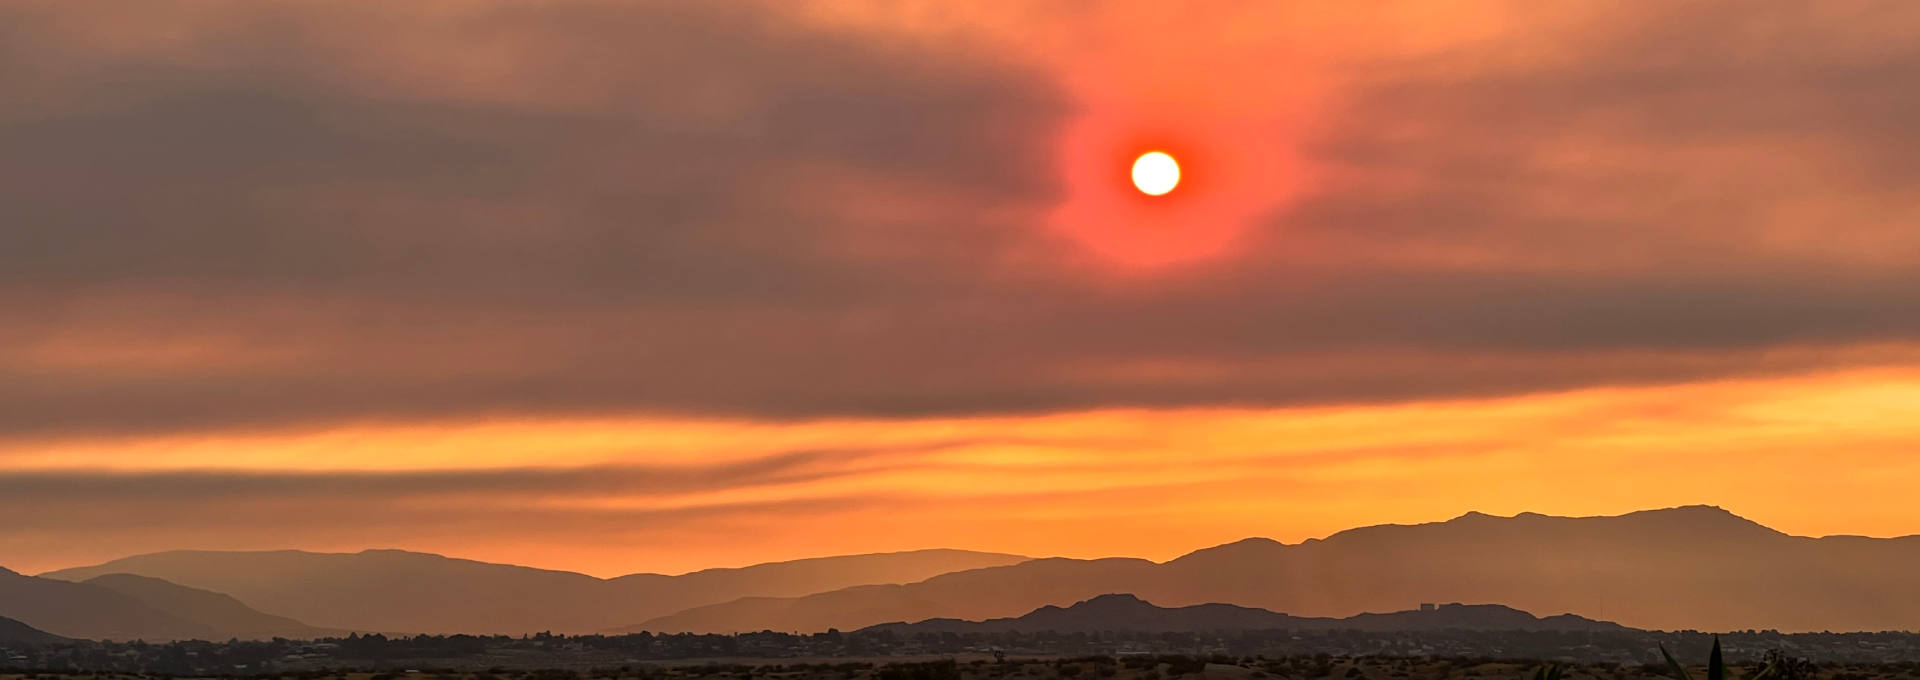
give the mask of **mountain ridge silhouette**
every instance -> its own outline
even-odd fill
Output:
[[[1346,617],[1370,611],[1401,611],[1422,602],[1490,602],[1548,615],[1575,613],[1647,630],[1920,630],[1920,538],[1793,537],[1714,506],[1684,506],[1599,517],[1559,517],[1530,512],[1504,518],[1473,511],[1439,523],[1361,527],[1291,545],[1257,537],[1197,550],[1164,563],[1116,558],[1097,560],[1051,559],[937,576],[919,583],[709,605],[615,629],[620,631],[693,632],[853,630],[885,622],[946,618],[977,621],[1015,617],[1047,605],[1064,606],[1107,593],[1129,593],[1168,607],[1223,603],[1313,617]]]
[[[634,574],[605,579],[573,572],[493,563],[395,549],[373,549],[352,553],[322,553],[302,551],[173,551],[133,556],[92,566],[58,570],[41,575],[51,579],[82,581],[112,573],[135,574],[229,596],[255,610],[321,628],[411,634],[493,633],[516,634],[539,632],[589,633],[630,621],[749,596],[797,596],[866,584],[915,582],[942,573],[1025,561],[1025,556],[946,549],[825,557],[698,571],[680,575]]]
[[[1016,618],[1050,606],[1063,608],[1108,594],[1127,593],[1168,608],[1220,604],[1322,619],[1405,611],[1422,602],[1488,602],[1549,618],[1571,614],[1652,630],[1920,630],[1920,538],[1793,537],[1714,506],[1684,506],[1599,517],[1560,517],[1528,512],[1506,518],[1472,511],[1445,521],[1360,527],[1293,544],[1255,537],[1200,549],[1161,563],[1135,558],[1072,559],[941,550],[818,558],[678,575],[640,574],[611,578],[386,549],[350,553],[177,551],[130,557],[100,565],[49,572],[49,579],[83,580],[121,572],[157,578],[316,628],[397,633],[712,632],[854,630],[878,624],[946,619],[976,621]]]
[[[41,631],[65,638],[161,641],[183,639],[223,639],[213,627],[174,616],[129,595],[97,585],[28,576],[0,567],[0,615]]]
[[[32,627],[27,624],[8,617],[0,616],[0,646],[32,646],[65,642],[71,640]]]
[[[1388,613],[1365,613],[1346,618],[1300,617],[1272,611],[1221,603],[1214,603],[1162,608],[1128,593],[1105,594],[1064,607],[1047,605],[1021,616],[974,622],[954,619],[932,619],[915,623],[895,622],[870,626],[862,630],[884,630],[902,634],[925,633],[987,633],[1026,632],[1090,633],[1118,631],[1147,632],[1191,632],[1296,629],[1328,629],[1381,631],[1454,630],[1489,631],[1591,631],[1628,630],[1623,626],[1568,614],[1544,618],[1502,605],[1447,603],[1435,607]]]

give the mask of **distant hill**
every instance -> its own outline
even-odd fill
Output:
[[[1312,617],[1346,617],[1370,611],[1400,611],[1422,602],[1497,602],[1530,612],[1583,614],[1643,629],[1834,631],[1920,630],[1920,538],[1794,537],[1706,505],[1603,517],[1569,518],[1526,513],[1506,519],[1473,512],[1442,523],[1364,527],[1293,545],[1257,538],[1201,550],[1163,564],[1127,559],[1047,559],[937,576],[915,584],[853,588],[795,598],[756,598],[694,608],[625,628],[666,632],[796,631],[851,630],[886,622],[947,618],[977,621],[1018,616],[1048,605],[1061,607],[1109,593],[1131,593],[1168,607],[1222,602]]]
[[[0,615],[40,630],[67,638],[163,641],[181,639],[216,639],[219,633],[210,626],[185,620],[162,611],[136,598],[101,586],[26,576],[0,568]]]
[[[19,647],[64,642],[68,639],[36,629],[22,622],[10,618],[0,617],[0,647]]]
[[[1633,630],[1616,623],[1596,620],[1569,613],[1540,617],[1502,604],[1440,604],[1433,610],[1410,610],[1386,613],[1364,613],[1340,619],[1310,619],[1316,621],[1331,621],[1329,625],[1305,627],[1371,631],[1424,631],[1447,630],[1484,631],[1570,632],[1617,631]]]
[[[1088,633],[1108,631],[1173,632],[1291,629],[1323,626],[1311,625],[1334,620],[1297,617],[1261,609],[1214,603],[1163,609],[1129,594],[1107,594],[1064,607],[1048,605],[1021,616],[973,622],[947,618],[931,619],[916,623],[897,622],[871,626],[864,630],[889,630],[898,633],[977,633],[1032,632]]]
[[[180,619],[212,628],[216,641],[236,638],[247,640],[263,640],[275,638],[304,639],[347,635],[349,631],[313,627],[290,618],[265,614],[249,607],[228,595],[179,585],[160,579],[129,574],[108,574],[86,580],[83,584],[98,586],[133,597],[154,608]]]
[[[948,549],[796,560],[741,568],[708,570],[677,576],[638,574],[605,580],[577,573],[481,562],[399,550],[370,550],[357,553],[176,551],[130,557],[95,566],[61,570],[42,576],[77,582],[115,573],[136,574],[230,596],[255,609],[324,628],[405,633],[468,633],[593,632],[698,606],[756,596],[791,597],[861,585],[910,583],[943,573],[1019,563],[1026,557]]]
[[[794,598],[751,598],[690,609],[618,629],[622,632],[748,632],[761,630],[819,632],[830,629],[855,630],[880,623],[898,621],[915,622],[935,618],[978,620],[1015,616],[1049,604],[1062,606],[1108,593],[1133,591],[1136,584],[1148,579],[1160,565],[1134,557],[1085,560],[1046,557],[1014,565],[950,573],[913,584],[864,586]]]
[[[1380,614],[1362,614],[1349,618],[1298,617],[1261,609],[1214,603],[1172,608],[1159,607],[1129,594],[1106,594],[1064,608],[1048,605],[1019,617],[970,622],[953,619],[934,619],[916,623],[894,623],[874,625],[866,630],[887,630],[899,633],[975,633],[1034,632],[1087,633],[1113,631],[1158,632],[1191,632],[1293,629],[1345,629],[1377,631],[1463,630],[1472,631],[1589,631],[1628,630],[1620,625],[1566,614],[1543,619],[1523,611],[1499,605],[1442,604],[1435,608]]]

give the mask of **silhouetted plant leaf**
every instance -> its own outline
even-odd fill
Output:
[[[1693,680],[1686,670],[1661,643],[1659,647],[1661,653],[1668,665],[1669,669],[1675,680]]]

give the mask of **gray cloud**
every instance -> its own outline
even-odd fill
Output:
[[[1920,289],[1895,221],[1791,216],[1781,207],[1835,197],[1912,215],[1914,78],[1920,53],[1897,29],[1920,29],[1903,5],[1857,5],[1810,20],[1803,9],[1721,2],[1617,12],[1575,34],[1510,38],[1565,41],[1574,57],[1529,69],[1496,62],[1506,42],[1447,56],[1447,64],[1377,64],[1357,73],[1336,126],[1309,149],[1342,179],[1273,215],[1228,259],[1121,281],[1087,273],[1075,248],[1052,237],[1041,220],[1058,193],[1050,142],[1072,122],[1072,105],[1044,73],[937,46],[904,46],[782,22],[777,14],[691,3],[585,4],[532,8],[503,5],[457,18],[383,8],[380,27],[329,22],[373,6],[232,7],[230,20],[201,26],[189,60],[97,54],[68,29],[110,18],[10,9],[0,77],[28,83],[0,112],[0,430],[8,432],[204,428],[342,419],[649,412],[795,417],[1049,410],[1117,405],[1282,404],[1480,394],[1802,369],[1849,358],[1776,351],[1915,340]],[[450,61],[520,64],[529,75],[501,76],[484,97],[410,93],[340,64],[361,48],[419,35]],[[1779,224],[1810,245],[1781,248]]]
[[[810,482],[846,474],[843,466],[887,451],[804,451],[717,465],[690,467],[629,465],[553,468],[358,472],[245,473],[201,471],[136,473],[15,472],[0,476],[0,488],[19,511],[62,498],[111,496],[131,502],[163,504],[191,499],[199,501],[258,502],[268,500],[301,503],[322,497],[343,503],[401,496],[428,499],[445,496],[487,495],[497,498],[536,498],[564,495],[620,494],[632,496],[671,495]]]

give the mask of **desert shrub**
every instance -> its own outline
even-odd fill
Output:
[[[951,659],[917,663],[898,663],[882,666],[878,673],[879,680],[960,680],[961,676],[957,663]]]
[[[1203,672],[1208,660],[1181,656],[1165,657],[1168,667],[1168,675],[1177,676]]]
[[[1775,680],[1813,680],[1817,675],[1818,667],[1808,660],[1796,658],[1779,649],[1767,651],[1762,660],[1762,666],[1773,668]]]

